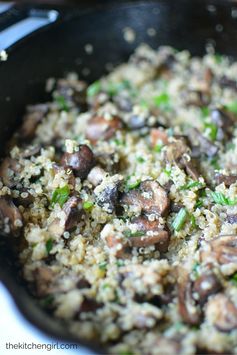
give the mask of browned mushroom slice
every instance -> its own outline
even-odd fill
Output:
[[[50,233],[57,236],[61,236],[66,231],[68,231],[77,226],[78,223],[82,214],[82,203],[81,199],[75,196],[73,196],[69,198],[69,200],[64,204],[63,208],[64,214],[64,218],[62,222],[59,218],[57,218],[50,224],[48,229]]]
[[[219,85],[223,88],[230,88],[234,90],[237,90],[237,81],[235,80],[233,80],[225,76],[222,76],[219,81]]]
[[[214,178],[216,185],[218,185],[222,183],[223,183],[228,187],[232,184],[236,183],[237,179],[237,175],[235,174],[227,175],[219,173],[216,173],[214,177]]]
[[[79,313],[84,312],[92,312],[94,313],[95,311],[103,306],[103,304],[98,302],[95,300],[91,298],[85,296],[84,299],[81,304],[80,307]]]
[[[20,165],[17,161],[17,160],[7,157],[8,158],[5,158],[0,166],[0,177],[1,177],[4,184],[5,185],[9,187],[12,187],[17,184],[16,183],[14,180],[15,175],[19,173],[20,171]]]
[[[23,122],[21,127],[19,131],[19,139],[22,140],[30,139],[29,140],[33,138],[38,125],[42,120],[47,113],[49,108],[49,104],[37,104],[39,105],[29,106],[27,108],[27,112],[23,119]]]
[[[81,145],[79,146],[79,150],[78,152],[70,153],[64,153],[64,154],[61,159],[61,163],[65,168],[69,168],[72,169],[76,176],[80,177],[81,179],[85,179],[90,171],[94,165],[94,157],[93,153],[90,148],[86,145]]]
[[[25,188],[21,188],[19,191],[19,196],[13,199],[16,206],[22,206],[27,207],[34,202],[34,196]]]
[[[170,237],[168,231],[161,229],[161,227],[159,221],[155,220],[156,221],[149,221],[146,217],[142,216],[132,219],[132,223],[136,225],[138,231],[140,232],[144,232],[144,236],[133,236],[129,237],[129,241],[132,246],[135,247],[147,247],[153,245],[155,245],[157,250],[161,251],[162,252],[166,252],[168,248]],[[152,234],[147,236],[147,232],[152,232]]]
[[[106,174],[105,170],[99,167],[100,166],[95,166],[89,173],[87,177],[88,181],[94,186],[98,186],[103,180],[106,176]]]
[[[222,235],[212,240],[205,245],[203,247],[200,252],[201,261],[206,262],[210,261],[211,262],[216,262],[220,264],[221,265],[229,264],[231,263],[236,264],[236,271],[237,269],[237,235]]]
[[[155,129],[156,128],[152,129],[150,134],[152,147],[155,147],[160,140],[164,145],[168,144],[168,136],[165,131],[162,130],[157,128]]]
[[[211,111],[211,117],[212,121],[216,124],[218,128],[217,137],[218,140],[221,140],[225,138],[230,138],[232,134],[233,126],[235,122],[235,118],[233,114],[234,113],[229,112],[223,108],[216,108]]]
[[[226,223],[235,224],[237,223],[237,214],[227,214],[226,220],[228,222]]]
[[[111,234],[111,235],[106,237],[106,243],[109,248],[112,249],[113,252],[116,257],[121,258],[127,258],[130,250],[128,241],[121,239],[123,238],[118,237],[115,235]]]
[[[198,129],[194,128],[193,130],[193,134],[194,134],[197,141],[198,141],[198,145],[201,153],[202,153],[209,157],[212,157],[216,155],[219,149],[218,146],[213,143],[208,139],[202,135]]]
[[[187,141],[185,137],[176,140],[173,142],[168,144],[165,149],[165,157],[166,161],[172,164],[175,163],[180,167],[185,169],[188,175],[190,175],[194,180],[198,180],[198,179],[200,175],[195,164],[194,160],[192,160],[189,156],[190,153],[191,155],[191,151],[188,145],[187,146]]]
[[[211,95],[210,97],[210,92],[207,90],[191,90],[185,93],[186,100],[185,101],[187,106],[194,106],[201,107],[206,106],[210,103]]]
[[[200,322],[201,318],[201,314],[200,309],[196,304],[194,299],[192,295],[192,284],[186,271],[185,270],[180,268],[178,283],[178,306],[179,312],[184,322],[185,322],[190,325],[198,325]]]
[[[79,80],[61,79],[57,81],[57,91],[59,95],[63,96],[66,100],[68,104],[73,106],[75,105],[81,110],[79,111],[83,111],[87,108],[86,101],[86,94],[87,84],[83,81]]]
[[[207,304],[205,313],[208,320],[211,323],[219,330],[223,332],[229,332],[237,328],[237,309],[233,302],[224,294],[220,293],[210,299]]]
[[[158,182],[154,181],[148,181],[148,180],[141,183],[139,188],[132,190],[127,193],[124,193],[121,199],[121,203],[124,205],[131,205],[136,206],[146,213],[157,213],[162,216],[167,214],[169,207],[169,199],[165,190],[160,186]]]
[[[98,140],[108,140],[114,135],[116,131],[122,128],[122,122],[119,117],[115,116],[110,119],[107,119],[101,116],[93,116],[88,122],[87,128],[86,131],[86,136],[91,142],[95,144]]]
[[[0,197],[0,216],[1,224],[3,228],[8,226],[8,224],[10,228],[9,232],[12,232],[13,234],[17,235],[20,231],[23,224],[22,217],[18,208],[17,208],[9,197]],[[5,228],[7,233],[8,233],[8,230]]]
[[[35,283],[36,293],[37,296],[40,297],[46,296],[54,291],[52,284],[54,279],[55,279],[55,273],[49,267],[43,266],[42,267],[38,267],[34,272]]]
[[[218,292],[221,288],[222,287],[220,282],[217,276],[211,271],[208,271],[198,277],[195,281],[192,288],[194,295],[195,299],[195,293],[197,296],[197,301],[202,305],[206,302],[209,296],[214,294]]]

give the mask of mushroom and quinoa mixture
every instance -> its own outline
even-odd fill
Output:
[[[5,234],[13,234],[20,243],[19,257],[24,278],[40,304],[54,316],[62,321],[72,334],[85,339],[97,339],[113,354],[158,354],[237,353],[237,80],[237,63],[224,56],[208,54],[201,58],[191,57],[187,51],[178,52],[169,47],[162,47],[156,51],[142,44],[126,63],[119,66],[106,76],[88,86],[74,75],[55,81],[52,94],[52,102],[27,107],[22,125],[9,144],[8,155],[2,162],[0,169],[0,204],[1,226]]]

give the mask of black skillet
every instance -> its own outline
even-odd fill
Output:
[[[47,96],[44,91],[45,82],[48,77],[62,77],[67,71],[75,71],[91,82],[106,72],[106,63],[116,64],[126,60],[139,43],[146,42],[156,49],[160,45],[171,45],[178,49],[189,49],[193,55],[201,55],[205,52],[206,44],[211,43],[215,46],[217,53],[226,54],[237,58],[237,2],[224,0],[220,1],[186,0],[160,0],[158,1],[138,1],[96,2],[88,2],[88,6],[68,7],[50,7],[29,5],[15,6],[0,16],[0,50],[5,47],[8,54],[8,60],[0,63],[0,118],[1,122],[0,137],[0,149],[2,155],[6,141],[18,125],[26,104],[47,100]],[[38,307],[33,299],[28,293],[19,275],[13,248],[14,238],[0,237],[0,280],[5,284],[23,315],[33,324],[55,339],[62,341],[76,341],[73,337],[67,334],[67,329],[57,321],[53,320]],[[23,37],[24,26],[16,31],[15,43],[9,44],[7,36],[7,28],[27,18],[42,19],[41,28]],[[130,27],[136,32],[136,39],[132,44],[124,41],[123,32],[124,27]],[[104,352],[101,347],[94,343],[88,343],[82,339],[78,342],[97,352]],[[93,45],[95,51],[90,55],[86,54],[84,46],[89,43]],[[153,28],[157,31],[155,36],[151,37],[146,33],[148,28]],[[30,26],[28,32],[33,31]]]

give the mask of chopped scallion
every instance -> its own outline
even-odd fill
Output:
[[[83,202],[83,209],[87,210],[91,209],[91,207],[95,204],[91,201],[87,201]]]
[[[101,84],[100,81],[96,81],[90,85],[87,89],[87,95],[90,97],[92,97],[96,95],[100,92],[101,88]]]
[[[70,189],[68,185],[65,185],[65,186],[61,188],[57,188],[53,193],[51,201],[51,204],[52,206],[57,203],[62,207],[64,204],[68,199],[70,191]]]
[[[181,208],[177,215],[176,216],[172,224],[173,229],[178,232],[179,231],[182,229],[185,223],[188,216],[188,212],[187,212],[186,208]]]
[[[220,192],[216,192],[210,191],[210,194],[212,199],[216,204],[225,205],[236,205],[237,203],[237,199],[232,200],[224,195],[224,194]]]

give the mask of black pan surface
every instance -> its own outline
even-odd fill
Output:
[[[107,63],[117,64],[126,60],[131,53],[141,42],[145,42],[156,48],[160,45],[171,45],[178,49],[189,49],[193,55],[201,55],[205,53],[206,45],[211,42],[215,47],[217,53],[226,54],[237,58],[237,5],[236,1],[180,0],[159,0],[157,1],[126,1],[100,3],[89,8],[73,7],[75,8],[56,7],[60,15],[58,21],[44,29],[40,30],[17,43],[8,50],[9,57],[7,61],[0,63],[0,118],[1,122],[0,137],[0,151],[2,155],[6,141],[19,124],[22,113],[26,104],[48,100],[44,90],[46,79],[50,77],[61,77],[67,72],[76,71],[83,77],[91,82],[106,72],[105,68]],[[13,246],[15,242],[13,238],[1,236],[0,241],[0,278],[8,288],[20,310],[30,322],[54,338],[64,341],[75,340],[67,334],[65,327],[52,319],[37,307],[36,303],[28,293],[19,275],[17,264],[15,260]],[[23,5],[18,7],[0,19],[0,30],[34,9],[34,5]],[[136,33],[136,39],[132,44],[124,41],[123,32],[124,27],[131,27]],[[87,343],[81,339],[80,343],[97,352],[105,352],[96,344]],[[92,55],[85,54],[84,46],[89,43],[93,45],[94,51]],[[148,37],[147,28],[153,28],[157,31],[155,37]]]

